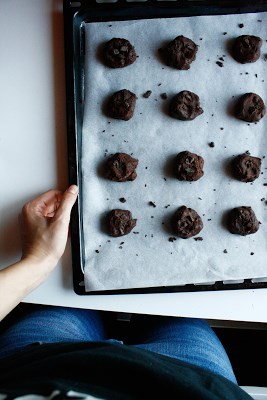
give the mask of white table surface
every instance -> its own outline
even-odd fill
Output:
[[[20,238],[17,217],[24,203],[39,194],[51,188],[65,189],[68,185],[65,96],[63,19],[62,1],[50,0],[0,0],[0,108],[1,112],[0,125],[0,175],[1,179],[0,208],[0,269],[20,258]],[[133,313],[195,317],[226,322],[240,321],[262,323],[267,323],[267,289],[237,290],[209,292],[125,295],[110,295],[78,296],[73,292],[72,281],[71,247],[69,242],[65,254],[57,268],[44,283],[26,298],[24,302]]]

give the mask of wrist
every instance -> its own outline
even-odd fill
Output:
[[[51,254],[40,254],[36,255],[35,253],[29,253],[25,254],[22,254],[21,259],[21,261],[25,261],[26,262],[30,265],[32,265],[40,267],[44,267],[53,269],[57,264],[59,260],[59,259]]]

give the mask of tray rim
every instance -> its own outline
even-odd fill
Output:
[[[64,28],[65,68],[66,91],[67,131],[68,159],[68,168],[69,184],[76,184],[81,187],[82,181],[78,148],[81,140],[84,95],[83,91],[84,69],[83,59],[84,55],[84,24],[92,22],[157,18],[161,17],[168,18],[201,15],[241,14],[267,11],[267,3],[263,0],[259,0],[256,5],[254,1],[236,1],[234,5],[229,1],[186,0],[178,1],[166,1],[148,0],[141,2],[128,2],[124,0],[119,0],[114,3],[98,3],[93,0],[83,0],[75,2],[63,0]],[[80,195],[71,212],[70,229],[72,260],[73,286],[74,292],[78,295],[123,294],[167,293],[180,292],[212,291],[225,290],[267,288],[267,282],[252,282],[258,278],[244,279],[242,283],[236,283],[224,281],[218,281],[210,283],[190,284],[175,286],[150,287],[112,290],[85,291],[83,270],[84,262],[84,254],[81,211],[82,207],[82,199]]]

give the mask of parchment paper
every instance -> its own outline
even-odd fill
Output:
[[[82,213],[85,250],[85,291],[164,286],[266,277],[267,242],[266,191],[266,160],[267,115],[258,124],[250,124],[235,118],[231,111],[234,103],[239,96],[247,92],[256,92],[267,102],[267,63],[265,59],[267,32],[267,13],[145,20],[123,22],[85,23],[86,42],[85,105],[82,139],[82,186],[83,208]],[[199,47],[196,59],[188,71],[179,71],[164,65],[158,56],[158,49],[181,34],[192,39]],[[172,242],[168,239],[174,236],[170,229],[169,220],[177,208],[183,204],[194,209],[202,216],[204,227],[199,236],[204,240],[178,239]],[[111,69],[102,64],[101,53],[103,43],[114,37],[126,38],[133,44],[139,57],[131,66],[119,69]],[[120,183],[109,181],[102,176],[102,166],[107,157],[117,152],[125,152],[139,159],[136,181]],[[202,156],[205,160],[204,177],[193,183],[179,181],[172,176],[170,165],[177,153],[187,149]],[[199,95],[204,113],[192,121],[183,122],[169,117],[167,113],[170,98],[182,90],[190,90]],[[226,213],[232,208],[245,205],[252,207],[261,223],[258,233],[244,237],[229,233],[224,222]],[[138,96],[134,116],[129,122],[111,119],[103,113],[103,104],[113,92],[127,88]],[[231,39],[244,34],[257,35],[263,39],[262,56],[256,63],[242,65],[236,62],[230,54]],[[246,151],[262,159],[262,175],[252,183],[244,183],[233,179],[229,173],[229,162],[233,157]],[[130,234],[117,238],[110,237],[105,231],[103,222],[108,211],[115,208],[129,209],[137,220],[137,225]],[[148,90],[153,92],[147,100],[142,94]],[[168,100],[160,98],[162,93],[167,93]],[[119,198],[126,198],[125,204],[120,202]],[[214,142],[215,147],[210,147],[209,142]],[[151,206],[148,202],[154,202],[156,207]]]

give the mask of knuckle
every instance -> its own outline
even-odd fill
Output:
[[[24,205],[22,208],[22,215],[25,216],[29,214],[31,206],[31,205],[29,202],[25,204]]]

